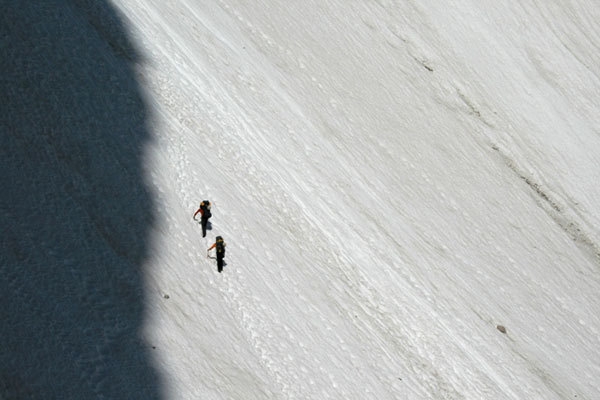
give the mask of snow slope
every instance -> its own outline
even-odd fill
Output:
[[[133,300],[136,320],[119,332],[134,345],[122,355],[108,345],[92,363],[100,372],[88,379],[91,385],[113,378],[106,367],[137,354],[141,361],[124,368],[121,397],[138,398],[205,399],[595,399],[600,397],[600,201],[600,116],[597,97],[600,90],[598,8],[582,0],[525,3],[459,0],[445,3],[401,1],[194,1],[122,0],[106,7],[119,18],[139,56],[128,58],[123,74],[136,83],[129,93],[139,100],[138,125],[119,117],[117,124],[144,127],[139,140],[128,139],[120,154],[135,154],[126,169],[133,179],[110,181],[119,194],[95,224],[121,230],[109,221],[125,217],[139,228],[137,235],[115,236],[116,247],[127,247],[133,236],[141,241],[141,256],[118,258],[141,275],[120,274],[110,256],[99,257],[101,265],[112,265],[107,273],[139,289],[132,298],[107,301],[109,312]],[[212,229],[205,240],[191,218],[201,199],[213,201]],[[225,271],[220,275],[205,252],[216,235],[223,235],[228,245]],[[85,287],[73,286],[79,297],[110,291],[120,284],[100,279]],[[110,139],[92,137],[83,143],[113,155]],[[105,108],[101,121],[128,104],[124,92],[123,103]],[[81,182],[92,187],[102,180],[102,168]],[[115,333],[108,312],[98,324]],[[24,373],[35,388],[57,392]],[[93,395],[110,397],[108,388],[98,384]],[[78,233],[74,228],[64,241],[77,243]],[[24,291],[16,282],[7,289],[18,295]],[[2,249],[17,266],[21,258]],[[91,223],[83,216],[75,225],[85,227]],[[153,386],[141,380],[158,375]],[[59,250],[54,263],[67,259]],[[70,339],[56,343],[70,349]]]

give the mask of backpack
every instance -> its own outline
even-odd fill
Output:
[[[200,208],[202,211],[203,217],[208,218],[210,218],[212,215],[210,210],[211,206],[210,202],[207,200],[205,200],[200,203]]]
[[[222,257],[224,257],[225,253],[225,243],[222,237],[221,236],[217,236],[216,239],[216,249],[217,255],[219,255]]]

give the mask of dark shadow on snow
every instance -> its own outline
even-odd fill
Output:
[[[120,16],[107,0],[55,0],[33,1],[0,0],[0,154],[1,158],[0,193],[0,399],[163,399],[161,378],[152,360],[152,347],[141,339],[145,310],[143,266],[148,256],[148,237],[153,218],[153,200],[144,178],[142,153],[150,138],[146,125],[147,111],[134,70],[134,63],[140,61],[127,35]]]

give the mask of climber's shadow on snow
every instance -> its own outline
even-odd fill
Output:
[[[145,314],[144,265],[148,257],[148,235],[154,216],[153,200],[143,170],[143,152],[150,138],[146,125],[148,114],[134,70],[134,63],[143,63],[127,35],[121,19],[109,1],[96,0],[51,0],[47,2],[3,2],[0,26],[2,53],[0,60],[0,118],[2,173],[0,177],[0,291],[3,300],[0,310],[0,399],[162,399],[161,377],[152,361],[152,343],[146,343],[142,335]]]

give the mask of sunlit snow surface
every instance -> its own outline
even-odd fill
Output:
[[[161,398],[175,399],[600,399],[600,42],[600,7],[584,0],[518,2],[476,1],[369,1],[120,0],[114,2],[140,55],[133,65],[148,112],[145,123],[152,139],[143,144],[142,169],[153,200],[143,276],[143,325],[140,333],[161,382]],[[213,201],[212,229],[204,240],[192,216],[203,198]],[[219,234],[227,241],[227,265],[221,275],[205,252]]]

